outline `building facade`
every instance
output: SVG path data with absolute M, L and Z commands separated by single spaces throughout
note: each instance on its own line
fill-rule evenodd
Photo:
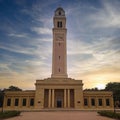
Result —
M 52 73 L 50 78 L 48 78 L 41 80 L 36 80 L 35 87 L 37 88 L 33 91 L 13 91 L 15 92 L 9 91 L 5 92 L 4 99 L 4 110 L 34 110 L 53 109 L 65 109 L 86 110 L 101 110 L 99 109 L 112 110 L 113 108 L 113 96 L 112 92 L 104 91 L 83 91 L 83 85 L 82 80 L 76 80 L 68 77 L 67 72 L 67 59 L 66 36 L 67 32 L 66 25 L 66 18 L 64 9 L 60 7 L 56 9 L 53 19 L 54 26 L 53 29 L 53 44 L 52 65 Z

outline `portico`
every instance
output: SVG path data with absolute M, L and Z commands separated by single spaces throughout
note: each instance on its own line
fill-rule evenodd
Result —
M 44 94 L 45 98 L 44 96 L 44 101 L 45 101 L 46 101 L 47 97 L 46 96 L 47 93 L 48 97 L 48 101 L 47 99 L 48 105 L 47 107 L 46 103 L 47 102 L 44 102 L 44 107 L 53 108 L 69 108 L 74 107 L 74 93 L 74 89 L 45 89 L 44 92 L 45 96 Z M 70 91 L 73 92 L 73 94 L 70 94 Z M 70 99 L 71 98 L 73 99 Z
M 82 81 L 78 80 L 80 81 L 73 80 L 75 79 L 68 78 L 62 79 L 64 78 L 47 78 L 49 79 L 41 80 L 37 80 L 35 86 L 36 84 L 36 92 L 42 91 L 40 90 L 43 89 L 43 93 L 44 92 L 43 96 L 37 97 L 39 102 L 40 100 L 41 102 L 42 103 L 44 104 L 40 107 L 47 108 L 75 108 L 76 104 L 75 105 L 75 101 L 80 101 L 80 99 L 81 99 L 81 102 L 83 98 L 83 95 L 81 95 L 81 96 L 82 97 L 80 98 L 77 98 L 77 96 L 80 96 L 79 93 L 80 94 L 82 94 L 82 86 L 82 84 L 83 86 Z M 79 92 L 78 95 L 74 93 L 76 92 L 74 91 L 79 91 Z M 44 101 L 41 101 L 42 99 L 43 97 L 44 99 Z M 40 88 L 41 85 L 42 88 Z M 37 104 L 39 103 L 35 103 Z M 37 106 L 39 105 L 35 105 Z

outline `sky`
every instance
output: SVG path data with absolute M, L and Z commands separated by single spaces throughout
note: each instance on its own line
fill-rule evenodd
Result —
M 69 77 L 79 80 L 83 80 L 84 88 L 93 88 L 97 87 L 102 90 L 108 82 L 120 82 L 120 0 L 0 0 L 0 89 L 7 88 L 12 85 L 16 86 L 25 90 L 27 89 L 30 90 L 35 89 L 35 85 L 36 79 L 42 79 L 46 78 L 51 77 L 52 65 L 52 44 L 53 38 L 52 34 L 53 22 L 54 11 L 60 6 L 65 10 L 67 21 L 67 71 Z

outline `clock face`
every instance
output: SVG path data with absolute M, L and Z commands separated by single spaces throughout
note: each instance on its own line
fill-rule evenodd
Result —
M 63 41 L 63 39 L 64 41 L 63 36 L 57 36 L 56 39 L 58 41 Z

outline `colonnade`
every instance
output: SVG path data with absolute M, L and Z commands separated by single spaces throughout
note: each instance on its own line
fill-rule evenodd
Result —
M 55 89 L 49 89 L 48 96 L 48 108 L 54 108 L 55 106 L 55 101 L 56 103 L 55 98 Z M 63 101 L 64 99 L 63 104 L 64 102 L 63 107 L 65 108 L 69 108 L 70 106 L 70 89 L 63 89 L 64 91 L 64 97 Z

